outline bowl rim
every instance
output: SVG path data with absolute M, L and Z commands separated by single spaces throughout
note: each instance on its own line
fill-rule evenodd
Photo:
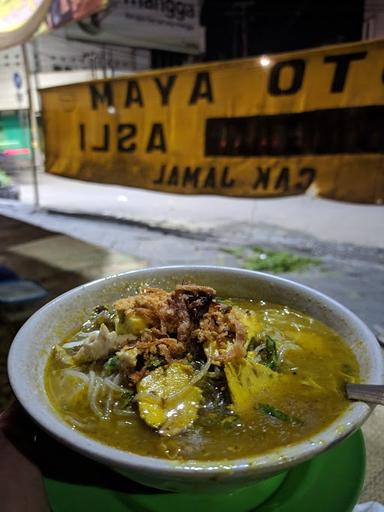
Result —
M 95 460 L 114 467 L 144 473 L 155 473 L 160 477 L 181 477 L 186 476 L 190 479 L 200 479 L 204 477 L 230 476 L 234 473 L 239 476 L 250 473 L 269 474 L 285 469 L 294 463 L 304 462 L 350 435 L 365 421 L 374 408 L 363 402 L 354 402 L 353 406 L 357 416 L 353 422 L 348 422 L 343 430 L 335 434 L 335 422 L 339 423 L 351 408 L 350 407 L 324 429 L 306 439 L 257 455 L 235 459 L 226 459 L 210 461 L 186 460 L 175 460 L 141 455 L 116 448 L 95 440 L 80 432 L 71 428 L 57 413 L 46 396 L 51 411 L 48 415 L 37 398 L 37 406 L 24 398 L 22 390 L 23 384 L 23 374 L 17 363 L 18 353 L 22 348 L 23 342 L 30 328 L 55 305 L 85 289 L 91 288 L 106 283 L 112 283 L 126 277 L 135 276 L 140 280 L 140 275 L 177 271 L 188 272 L 206 271 L 216 273 L 229 273 L 257 278 L 264 281 L 284 285 L 305 295 L 314 297 L 326 304 L 334 307 L 364 332 L 364 343 L 368 348 L 376 365 L 370 368 L 374 383 L 383 382 L 383 366 L 380 348 L 376 338 L 366 325 L 357 315 L 341 304 L 323 293 L 305 285 L 282 277 L 260 272 L 232 267 L 209 265 L 169 265 L 130 270 L 101 278 L 78 286 L 54 298 L 33 314 L 24 324 L 15 336 L 8 355 L 8 373 L 11 386 L 18 400 L 31 417 L 47 432 L 64 444 Z M 327 443 L 322 440 L 321 435 L 327 435 L 332 432 L 333 439 Z M 365 339 L 371 339 L 367 344 Z

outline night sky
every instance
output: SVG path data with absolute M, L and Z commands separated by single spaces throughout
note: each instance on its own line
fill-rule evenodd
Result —
M 202 22 L 207 28 L 207 47 L 206 60 L 216 60 L 268 53 L 287 51 L 358 40 L 361 39 L 364 0 L 285 0 L 255 0 L 251 1 L 221 0 L 205 0 L 202 12 Z M 246 15 L 242 17 L 238 4 L 247 3 Z

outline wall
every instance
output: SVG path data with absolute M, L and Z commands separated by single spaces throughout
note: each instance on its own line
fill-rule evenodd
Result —
M 27 45 L 30 66 L 32 71 L 37 72 L 37 76 L 32 79 L 32 89 L 41 88 L 86 81 L 107 76 L 115 76 L 150 68 L 150 50 L 139 49 L 110 45 L 91 44 L 91 43 L 66 40 L 62 31 L 58 30 L 56 33 L 40 36 Z M 17 46 L 0 52 L 0 111 L 28 109 L 28 102 L 23 59 L 21 47 Z M 21 88 L 17 89 L 14 79 L 15 72 L 21 77 Z M 34 92 L 34 98 L 36 111 L 40 109 L 36 92 Z
M 0 111 L 3 111 L 19 109 L 26 109 L 28 105 L 25 86 L 25 78 L 21 47 L 15 47 L 10 49 L 0 52 L 0 91 Z M 22 82 L 22 87 L 19 91 L 15 85 L 13 77 L 16 72 L 21 76 Z

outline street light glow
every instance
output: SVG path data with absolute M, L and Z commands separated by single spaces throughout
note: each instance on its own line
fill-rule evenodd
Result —
M 262 56 L 260 59 L 260 63 L 262 67 L 266 67 L 270 65 L 271 61 L 271 59 L 267 56 Z

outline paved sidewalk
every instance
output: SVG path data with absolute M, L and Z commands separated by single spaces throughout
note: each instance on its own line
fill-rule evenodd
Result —
M 267 226 L 295 231 L 312 236 L 322 241 L 330 241 L 384 248 L 384 208 L 378 205 L 365 205 L 339 202 L 312 197 L 306 195 L 272 199 L 253 199 L 212 196 L 194 196 L 170 194 L 116 186 L 83 182 L 41 173 L 39 177 L 40 205 L 44 208 L 62 212 L 83 213 L 133 221 L 157 227 L 214 233 L 219 235 L 234 227 L 246 232 Z M 33 190 L 28 173 L 19 174 L 17 179 L 20 183 L 21 201 L 28 205 L 33 204 Z

